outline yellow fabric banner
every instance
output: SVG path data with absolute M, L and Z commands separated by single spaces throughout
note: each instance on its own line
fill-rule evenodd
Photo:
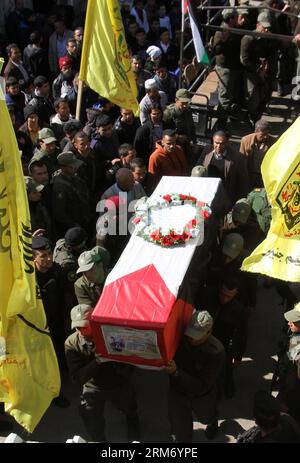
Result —
M 46 323 L 46 319 L 40 295 L 36 285 L 35 273 L 31 246 L 32 242 L 30 217 L 20 156 L 14 132 L 1 88 L 0 90 L 0 248 L 0 402 L 5 402 L 5 411 L 14 417 L 18 423 L 31 433 L 40 420 L 54 397 L 58 396 L 60 388 L 60 377 L 57 360 Z
M 131 67 L 121 14 L 118 0 L 89 0 L 87 10 L 84 32 L 84 36 L 82 54 L 79 78 L 88 84 L 90 88 L 117 105 L 124 108 L 133 110 L 136 115 L 140 109 L 136 98 L 137 92 L 137 88 Z
M 268 151 L 262 164 L 262 174 L 265 187 L 272 210 L 272 220 L 269 232 L 266 238 L 243 263 L 241 270 L 260 273 L 283 280 L 294 282 L 300 282 L 300 116 Z

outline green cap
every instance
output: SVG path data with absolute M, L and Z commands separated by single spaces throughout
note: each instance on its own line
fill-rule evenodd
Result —
M 243 238 L 240 234 L 236 233 L 230 233 L 225 237 L 222 248 L 222 253 L 227 256 L 233 259 L 235 259 L 241 252 L 244 246 L 244 240 Z
M 38 138 L 41 140 L 43 140 L 43 142 L 47 144 L 57 141 L 55 137 L 54 132 L 49 128 L 44 128 L 40 130 L 38 134 Z
M 249 217 L 251 212 L 251 206 L 245 197 L 241 199 L 240 200 L 239 199 L 233 207 L 232 214 L 233 219 L 235 222 L 239 222 L 243 224 L 247 223 Z
M 200 165 L 198 165 L 194 167 L 191 172 L 191 177 L 206 177 L 207 175 L 207 170 L 204 166 Z
M 74 153 L 70 151 L 66 151 L 58 155 L 57 160 L 58 164 L 61 166 L 71 166 L 77 168 L 79 168 L 83 163 L 83 161 L 79 160 L 75 155 Z
M 93 309 L 88 305 L 84 304 L 80 304 L 73 307 L 70 313 L 71 319 L 71 328 L 82 327 L 87 326 L 89 323 L 90 316 Z
M 108 251 L 104 248 L 99 246 L 95 246 L 94 248 L 88 251 L 86 251 L 81 254 L 80 255 L 78 259 L 78 265 L 79 267 L 76 273 L 80 273 L 85 272 L 91 270 L 95 263 L 102 262 L 104 266 L 108 266 L 109 265 L 110 257 Z
M 300 302 L 296 304 L 293 309 L 285 313 L 284 312 L 284 316 L 287 321 L 294 322 L 299 322 L 300 320 Z
M 186 335 L 196 340 L 200 340 L 206 336 L 208 332 L 212 329 L 213 323 L 213 319 L 210 314 L 206 311 L 197 311 L 193 313 L 193 314 L 188 326 L 185 331 L 185 335 Z
M 191 97 L 190 92 L 186 89 L 182 88 L 178 90 L 177 90 L 176 94 L 176 98 L 181 101 L 184 102 L 189 102 L 191 101 Z

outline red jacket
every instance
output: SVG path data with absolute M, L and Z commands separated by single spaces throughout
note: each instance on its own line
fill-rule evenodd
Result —
M 150 173 L 155 174 L 159 182 L 162 176 L 184 176 L 188 174 L 188 168 L 187 163 L 184 152 L 180 146 L 176 145 L 175 152 L 167 154 L 163 148 L 160 143 L 156 143 L 156 149 L 151 155 L 149 159 L 149 165 L 148 169 Z

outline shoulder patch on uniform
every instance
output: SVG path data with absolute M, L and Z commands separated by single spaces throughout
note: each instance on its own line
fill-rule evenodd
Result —
M 67 275 L 67 277 L 68 281 L 73 282 L 76 280 L 76 275 L 77 277 L 76 271 L 72 270 L 73 271 L 69 271 Z

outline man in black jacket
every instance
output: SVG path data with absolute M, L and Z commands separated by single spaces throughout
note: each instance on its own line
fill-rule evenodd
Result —
M 43 75 L 47 76 L 50 73 L 46 49 L 42 48 L 43 38 L 42 34 L 38 31 L 35 31 L 30 34 L 30 42 L 24 50 L 23 55 L 23 59 L 24 63 L 28 70 L 31 78 L 34 79 L 39 75 Z
M 52 100 L 50 96 L 50 86 L 48 78 L 40 75 L 34 79 L 34 85 L 35 89 L 33 98 L 30 100 L 29 105 L 34 107 L 41 120 L 46 123 L 49 123 L 50 117 L 55 111 Z

